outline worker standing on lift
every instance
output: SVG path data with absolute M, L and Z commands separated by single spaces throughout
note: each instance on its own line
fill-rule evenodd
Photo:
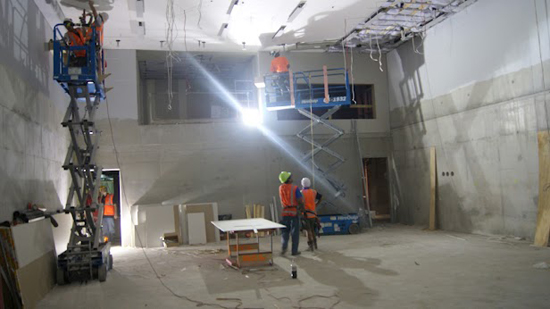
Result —
M 272 51 L 270 54 L 274 57 L 271 63 L 270 70 L 275 76 L 274 80 L 276 84 L 271 86 L 278 86 L 282 96 L 284 96 L 285 91 L 288 94 L 290 90 L 289 87 L 289 71 L 290 65 L 288 59 L 285 57 L 280 55 L 279 51 Z
M 299 244 L 300 219 L 299 215 L 300 213 L 299 208 L 303 205 L 302 196 L 298 186 L 292 185 L 293 180 L 291 172 L 282 171 L 279 175 L 279 179 L 281 183 L 279 188 L 279 192 L 282 208 L 283 206 L 281 224 L 286 225 L 282 232 L 282 256 L 286 253 L 290 236 L 292 234 L 292 248 L 291 252 L 293 256 L 301 255 L 298 250 Z
M 103 12 L 98 14 L 98 13 L 94 6 L 94 2 L 93 0 L 89 0 L 88 2 L 94 18 L 94 22 L 93 22 L 92 26 L 95 27 L 97 39 L 99 43 L 99 46 L 100 50 L 103 45 L 103 41 L 104 25 L 107 20 L 108 20 L 109 16 L 107 13 Z
M 74 47 L 78 47 L 86 45 L 86 40 L 82 34 L 81 29 L 75 28 L 75 25 L 71 18 L 66 18 L 63 22 L 63 24 L 67 30 L 64 36 L 64 40 L 69 46 Z M 69 66 L 76 67 L 80 67 L 85 66 L 86 62 L 86 50 L 75 50 L 72 54 L 68 55 Z M 64 59 L 65 63 L 67 62 L 67 59 Z
M 311 188 L 311 182 L 309 178 L 306 177 L 301 180 L 301 183 L 303 188 L 301 192 L 303 197 L 304 203 L 304 216 L 306 224 L 306 231 L 308 239 L 308 251 L 314 251 L 314 249 L 317 249 L 317 242 L 315 233 L 315 229 L 317 225 L 317 220 L 316 206 L 320 203 L 322 199 L 322 195 L 315 190 Z

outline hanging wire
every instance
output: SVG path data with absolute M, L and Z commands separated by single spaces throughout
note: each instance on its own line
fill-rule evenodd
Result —
M 352 86 L 352 102 L 357 103 L 355 100 L 354 78 L 353 73 L 353 51 L 352 47 L 350 47 L 351 55 L 350 71 Z M 342 47 L 344 58 L 344 66 L 347 71 L 347 63 L 346 46 L 344 40 L 342 40 Z M 347 19 L 344 19 L 344 34 L 348 33 L 347 32 Z
M 311 152 L 312 150 L 311 159 L 312 163 L 311 172 L 312 176 L 311 183 L 311 188 L 315 188 L 315 162 L 314 157 L 315 153 L 314 144 L 314 136 L 313 121 L 313 117 L 310 117 L 310 128 L 311 148 Z M 310 99 L 310 114 L 313 114 L 312 107 L 312 103 Z
M 186 53 L 188 51 L 187 44 L 187 40 L 186 23 L 186 19 L 187 21 L 186 14 L 186 10 L 183 10 L 184 20 L 183 26 L 184 38 L 184 44 Z
M 382 63 L 382 55 L 380 45 L 378 39 L 378 35 L 376 38 L 376 41 L 378 49 L 379 59 L 378 57 L 379 67 L 380 71 L 383 72 Z
M 369 30 L 367 30 L 369 35 L 369 43 L 370 49 L 369 47 L 370 52 L 370 56 L 371 60 L 376 61 L 378 60 L 374 58 L 373 55 L 372 38 L 372 33 L 369 28 Z
M 167 80 L 167 94 L 168 102 L 167 109 L 171 111 L 173 107 L 172 105 L 173 101 L 174 94 L 173 89 L 173 65 L 174 61 L 179 61 L 179 58 L 174 54 L 173 49 L 173 44 L 177 38 L 177 34 L 176 15 L 174 9 L 174 0 L 168 0 L 166 8 L 166 45 L 168 50 L 166 58 Z
M 200 0 L 199 1 L 199 3 L 197 8 L 199 16 L 197 24 L 197 27 L 202 30 L 201 25 L 200 27 L 200 23 L 202 18 L 202 2 L 204 1 Z
M 352 93 L 352 101 L 354 104 L 358 104 L 357 103 L 355 99 L 355 92 L 354 77 L 353 72 L 354 60 L 353 51 L 353 47 L 350 46 L 350 69 Z

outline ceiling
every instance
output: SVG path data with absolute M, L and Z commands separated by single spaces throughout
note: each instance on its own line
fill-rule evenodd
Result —
M 242 42 L 246 42 L 246 50 L 252 52 L 283 44 L 293 44 L 297 42 L 313 42 L 340 39 L 355 24 L 378 9 L 379 0 L 309 0 L 298 15 L 289 23 L 288 18 L 295 7 L 299 4 L 299 0 L 174 0 L 177 28 L 177 39 L 173 46 L 174 50 L 200 51 L 242 51 Z M 105 44 L 107 48 L 116 48 L 116 39 L 120 40 L 119 47 L 127 49 L 149 49 L 164 50 L 166 46 L 161 47 L 160 40 L 166 41 L 166 8 L 167 0 L 144 0 L 144 10 L 142 17 L 138 17 L 137 0 L 95 0 L 98 10 L 109 13 L 109 19 L 105 29 Z M 75 19 L 81 14 L 81 9 L 88 8 L 87 0 L 57 0 L 66 16 Z M 286 25 L 283 35 L 272 40 L 273 36 L 282 25 Z M 145 35 L 140 34 L 139 20 L 145 25 Z M 218 34 L 223 23 L 228 23 L 227 27 L 219 37 Z M 227 13 L 231 3 L 238 2 L 229 15 Z M 348 29 L 344 29 L 344 19 L 348 19 Z M 199 47 L 198 40 L 206 42 Z
M 387 0 L 241 0 L 95 0 L 98 11 L 107 12 L 110 16 L 105 28 L 105 47 L 110 48 L 139 49 L 146 50 L 166 50 L 167 3 L 173 1 L 175 24 L 172 49 L 178 51 L 213 51 L 253 53 L 259 50 L 269 50 L 283 46 L 289 49 L 318 49 L 322 51 L 340 51 L 342 39 L 346 45 L 358 47 L 365 51 L 371 50 L 369 42 L 377 38 L 383 52 L 391 49 L 425 30 L 429 27 L 463 8 L 465 3 L 472 3 L 476 0 Z M 88 0 L 57 0 L 66 16 L 77 19 L 82 9 L 88 9 Z M 304 1 L 305 4 L 290 18 L 292 12 Z M 277 33 L 281 26 L 285 26 L 284 30 Z M 224 23 L 228 25 L 221 32 Z

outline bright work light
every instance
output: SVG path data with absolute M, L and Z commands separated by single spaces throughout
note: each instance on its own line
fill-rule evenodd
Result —
M 257 109 L 243 109 L 242 112 L 242 119 L 244 124 L 248 126 L 257 127 L 262 124 L 262 117 L 260 113 Z

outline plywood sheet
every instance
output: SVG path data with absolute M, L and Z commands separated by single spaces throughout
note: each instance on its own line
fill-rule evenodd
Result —
M 25 224 L 22 224 L 12 227 L 13 238 L 15 246 L 16 254 L 20 268 L 24 267 L 28 264 L 40 258 L 47 253 L 55 250 L 54 239 L 53 240 L 52 226 L 50 220 L 41 220 Z
M 188 227 L 189 243 L 190 245 L 197 244 L 206 244 L 207 240 L 206 232 L 205 217 L 205 213 L 199 212 L 201 213 L 192 213 L 188 214 Z
M 165 233 L 169 233 L 174 232 L 174 224 L 173 226 L 174 218 L 174 212 L 172 207 L 166 206 L 154 206 L 140 207 L 139 211 L 146 211 L 146 219 L 145 224 L 146 228 L 145 237 L 140 233 L 142 240 L 145 238 L 147 248 L 163 247 L 163 244 L 161 238 Z
M 25 308 L 34 308 L 39 301 L 55 286 L 55 270 L 56 266 L 55 251 L 51 250 L 45 254 L 29 263 L 25 266 L 17 270 L 17 277 L 21 291 L 21 295 Z
M 436 148 L 431 146 L 430 151 L 430 209 L 429 226 L 429 230 L 436 230 L 436 179 L 437 175 L 436 166 Z
M 217 233 L 216 229 L 209 223 L 212 221 L 216 221 L 218 220 L 217 216 L 218 215 L 214 216 L 214 204 L 217 206 L 218 205 L 214 203 L 206 203 L 202 204 L 189 204 L 185 205 L 185 211 L 187 215 L 187 220 L 188 226 L 190 222 L 189 214 L 198 213 L 204 213 L 204 223 L 206 228 L 206 232 L 207 242 L 219 242 L 219 232 Z M 216 211 L 217 214 L 217 208 Z
M 550 233 L 550 138 L 549 131 L 542 131 L 538 133 L 539 166 L 539 193 L 538 206 L 537 225 L 536 227 L 534 245 L 536 246 L 547 247 L 548 245 Z

